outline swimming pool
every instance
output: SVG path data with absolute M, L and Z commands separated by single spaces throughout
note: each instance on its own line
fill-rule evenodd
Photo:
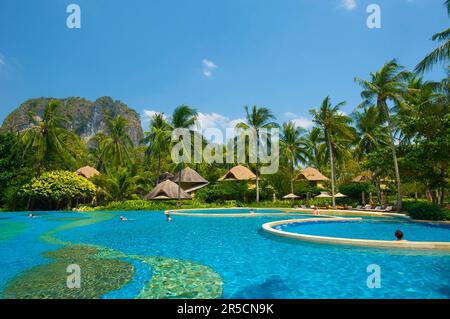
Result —
M 66 270 L 58 268 L 70 263 L 82 262 L 82 268 L 105 270 L 96 276 L 90 277 L 92 294 L 102 298 L 174 298 L 178 297 L 269 298 L 450 298 L 450 254 L 443 252 L 430 252 L 350 247 L 312 244 L 272 238 L 261 231 L 261 225 L 267 222 L 279 220 L 280 216 L 256 216 L 252 218 L 195 218 L 188 216 L 174 216 L 170 224 L 162 212 L 141 211 L 121 213 L 104 212 L 95 214 L 79 213 L 49 213 L 33 219 L 27 218 L 26 213 L 0 213 L 0 267 L 0 296 L 4 298 L 30 296 L 28 281 L 50 275 L 49 270 L 60 271 L 65 283 Z M 377 264 L 381 269 L 381 289 L 371 289 L 367 287 L 367 266 Z M 407 239 L 420 234 L 413 234 L 415 225 L 401 223 Z M 118 215 L 124 215 L 130 220 L 123 222 L 119 221 Z M 108 283 L 108 274 L 115 278 L 114 282 Z M 354 229 L 355 234 L 366 230 Z M 381 227 L 375 220 L 373 227 Z M 397 220 L 391 227 L 397 228 Z M 67 249 L 76 243 L 75 249 Z M 113 273 L 120 268 L 122 273 Z M 105 280 L 108 284 L 101 285 Z
M 395 240 L 394 234 L 396 230 L 401 230 L 404 234 L 404 239 L 412 241 L 425 241 L 450 242 L 450 225 L 442 225 L 430 223 L 418 223 L 402 221 L 393 221 L 367 219 L 360 221 L 338 222 L 294 223 L 279 227 L 284 231 L 288 232 L 319 236 L 324 236 L 344 238 L 350 238 L 376 240 Z

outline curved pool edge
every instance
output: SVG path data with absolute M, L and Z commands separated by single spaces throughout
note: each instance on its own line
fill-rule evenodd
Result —
M 374 248 L 390 248 L 405 249 L 428 250 L 450 251 L 450 242 L 430 242 L 408 241 L 395 241 L 377 240 L 359 239 L 336 237 L 319 236 L 294 233 L 279 230 L 272 228 L 276 226 L 295 223 L 332 222 L 338 222 L 359 221 L 363 218 L 328 218 L 298 219 L 269 222 L 262 225 L 262 229 L 266 232 L 276 236 L 314 243 L 338 245 L 355 246 Z

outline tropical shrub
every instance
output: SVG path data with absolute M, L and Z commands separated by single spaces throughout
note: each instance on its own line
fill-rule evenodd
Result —
M 370 192 L 374 193 L 376 192 L 376 188 L 373 184 L 369 182 L 357 183 L 351 182 L 353 183 L 344 184 L 339 186 L 339 191 L 355 201 L 361 201 L 362 195 L 361 195 L 364 191 L 364 194 L 365 192 L 367 199 Z
M 245 182 L 230 181 L 228 182 L 219 182 L 211 184 L 206 187 L 199 190 L 196 194 L 196 198 L 201 201 L 208 203 L 219 202 L 224 202 L 228 200 L 245 201 L 249 199 L 253 200 L 255 196 L 254 197 L 255 190 L 248 189 L 248 184 Z
M 40 176 L 31 180 L 28 184 L 26 184 L 21 188 L 20 193 L 21 197 L 25 200 L 29 199 L 32 204 L 34 209 L 54 209 L 69 208 L 81 202 L 86 202 L 92 200 L 96 192 L 96 188 L 94 184 L 78 174 L 68 171 L 52 171 L 44 173 Z
M 417 203 L 408 203 L 405 208 L 409 216 L 414 219 L 419 220 L 428 220 L 441 221 L 450 220 L 450 211 L 435 204 L 431 204 L 421 202 Z

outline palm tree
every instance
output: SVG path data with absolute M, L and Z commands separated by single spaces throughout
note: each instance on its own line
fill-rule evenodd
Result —
M 434 65 L 440 62 L 444 63 L 445 62 L 450 61 L 450 28 L 449 28 L 432 36 L 433 41 L 445 42 L 430 53 L 417 65 L 415 69 L 416 73 L 422 73 L 426 71 L 431 69 Z M 444 4 L 446 6 L 448 15 L 450 16 L 450 0 L 446 0 Z
M 198 114 L 196 110 L 186 105 L 181 105 L 174 110 L 171 121 L 171 126 L 172 130 L 181 128 L 186 129 L 190 129 L 196 123 Z M 181 197 L 181 172 L 183 168 L 183 164 L 181 161 L 178 168 L 178 201 Z M 180 139 L 181 142 L 181 136 Z
M 305 138 L 306 142 L 308 158 L 308 163 L 313 166 L 321 170 L 324 165 L 325 159 L 325 155 L 326 145 L 324 142 L 325 140 L 322 133 L 321 129 L 317 127 L 313 127 L 313 128 L 309 130 Z
M 353 133 L 349 126 L 351 119 L 340 112 L 340 107 L 346 104 L 342 102 L 334 106 L 333 107 L 330 101 L 330 97 L 326 97 L 323 101 L 321 107 L 318 109 L 311 109 L 310 112 L 313 117 L 313 120 L 323 131 L 327 145 L 330 160 L 331 176 L 332 205 L 334 209 L 336 207 L 335 198 L 335 165 L 334 150 L 336 146 L 336 140 L 339 138 L 351 139 L 353 137 Z
M 170 127 L 163 114 L 159 113 L 153 115 L 150 122 L 150 131 L 146 132 L 145 135 L 144 141 L 148 146 L 146 153 L 150 156 L 155 155 L 157 159 L 156 178 L 155 186 L 159 183 L 160 170 L 161 166 L 161 157 L 162 153 L 168 150 L 171 136 Z
M 375 73 L 370 74 L 371 78 L 369 81 L 357 78 L 354 80 L 363 87 L 361 94 L 363 101 L 360 107 L 371 105 L 376 105 L 382 123 L 387 123 L 387 131 L 389 135 L 396 178 L 397 188 L 397 208 L 400 212 L 402 208 L 402 201 L 401 182 L 396 152 L 393 122 L 388 104 L 388 100 L 398 105 L 402 103 L 405 94 L 407 90 L 405 82 L 411 75 L 408 71 L 402 71 L 403 67 L 400 67 L 395 59 L 384 64 L 380 70 Z
M 237 124 L 235 128 L 245 130 L 252 129 L 256 134 L 256 173 L 255 171 L 256 179 L 256 202 L 259 202 L 259 157 L 260 139 L 264 136 L 261 136 L 261 129 L 269 129 L 274 128 L 279 126 L 278 124 L 272 121 L 276 118 L 269 109 L 264 107 L 259 108 L 254 104 L 250 112 L 248 106 L 245 106 L 244 108 L 246 112 L 246 119 L 247 123 L 243 122 Z
M 380 146 L 387 145 L 388 143 L 388 137 L 384 129 L 382 128 L 379 114 L 376 106 L 364 107 L 363 112 L 356 111 L 353 113 L 353 117 L 355 124 L 357 138 L 356 142 L 355 153 L 360 160 L 367 154 L 371 153 Z
M 54 159 L 60 157 L 62 163 L 67 167 L 74 163 L 77 157 L 77 152 L 80 148 L 82 143 L 78 136 L 74 133 L 67 130 L 64 126 L 68 119 L 58 113 L 59 102 L 55 100 L 51 100 L 45 108 L 42 118 L 32 113 L 29 114 L 33 126 L 25 131 L 22 137 L 25 147 L 24 146 L 23 157 L 30 155 L 36 156 L 37 168 L 37 174 L 39 175 L 43 168 L 47 168 Z
M 305 130 L 300 127 L 297 127 L 293 121 L 291 121 L 283 124 L 282 129 L 280 140 L 281 148 L 284 155 L 288 160 L 290 168 L 290 177 L 291 193 L 294 193 L 294 168 L 299 162 L 304 163 L 307 161 L 306 144 L 306 140 L 302 135 L 304 134 Z
M 101 192 L 107 199 L 114 201 L 120 201 L 128 199 L 132 195 L 139 191 L 143 190 L 140 184 L 143 184 L 144 178 L 138 175 L 133 174 L 133 173 L 130 169 L 126 167 L 122 167 L 112 171 L 108 171 L 104 174 L 94 177 L 93 180 L 96 185 L 98 185 Z
M 128 122 L 124 116 L 120 115 L 114 118 L 106 118 L 106 130 L 108 135 L 101 143 L 101 148 L 102 152 L 101 156 L 103 160 L 110 159 L 114 167 L 117 168 L 126 164 L 130 161 L 130 150 L 133 145 L 132 141 L 127 131 L 128 129 Z

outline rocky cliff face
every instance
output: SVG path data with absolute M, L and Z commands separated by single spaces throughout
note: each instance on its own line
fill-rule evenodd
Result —
M 55 99 L 60 101 L 60 113 L 70 118 L 66 128 L 74 132 L 87 141 L 98 132 L 105 132 L 105 117 L 110 116 L 115 117 L 119 115 L 123 116 L 128 120 L 129 126 L 128 132 L 135 146 L 141 143 L 143 136 L 143 131 L 138 113 L 120 101 L 115 101 L 108 97 L 102 97 L 93 102 L 79 97 L 72 97 L 64 99 Z M 45 107 L 52 98 L 29 99 L 6 117 L 0 130 L 3 132 L 7 131 L 18 132 L 30 127 L 31 123 L 28 115 L 30 111 L 38 115 L 42 115 Z

